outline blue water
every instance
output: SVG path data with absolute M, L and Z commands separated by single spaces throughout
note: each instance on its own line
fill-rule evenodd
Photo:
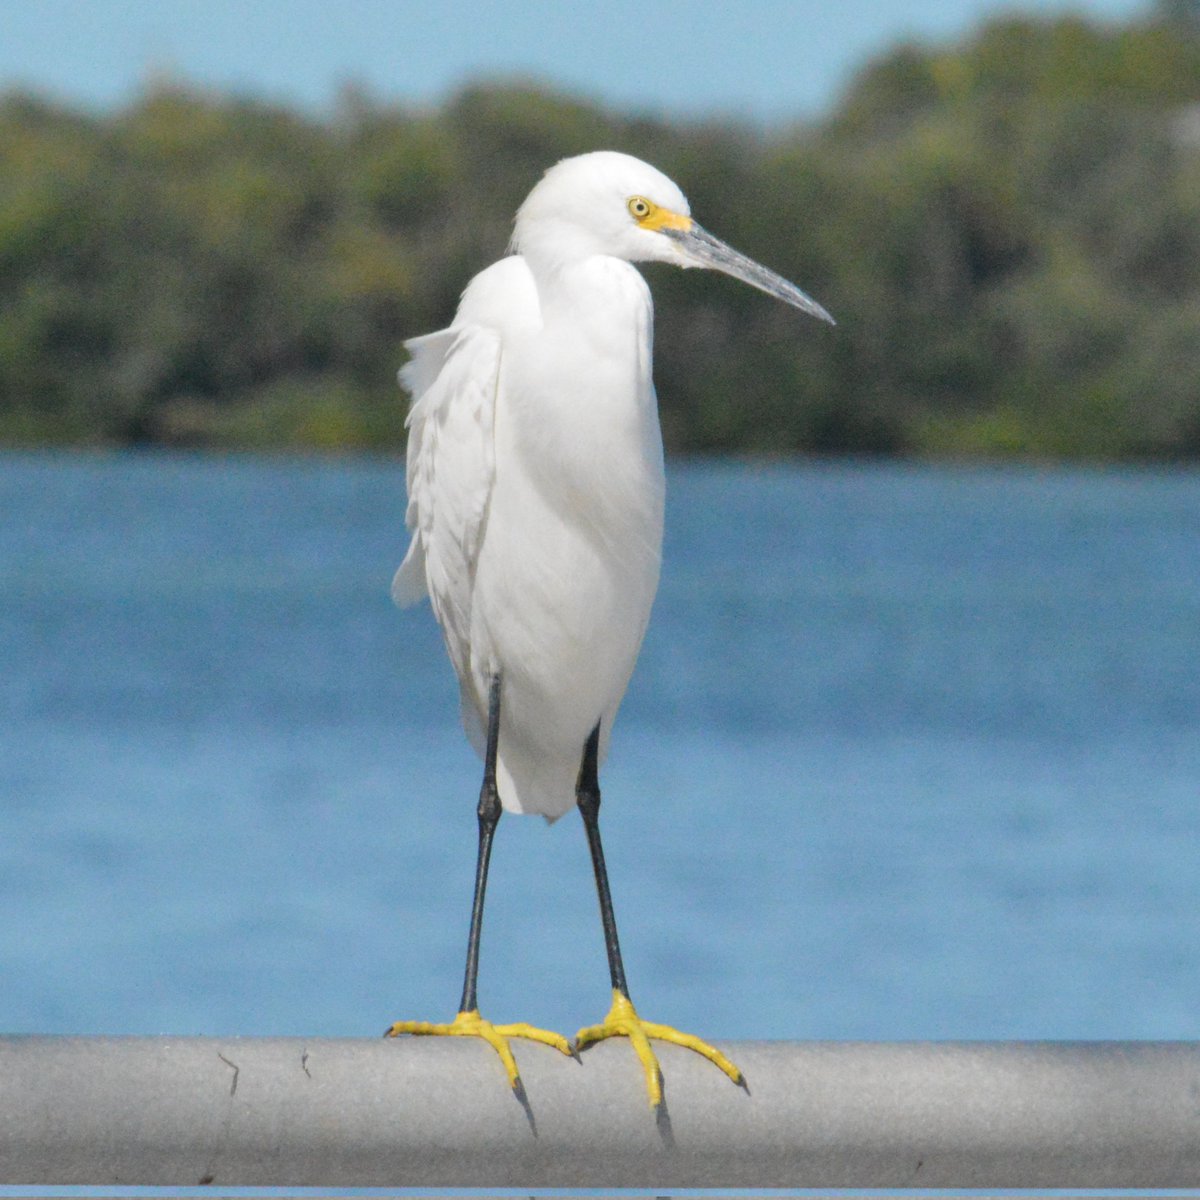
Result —
M 606 842 L 633 995 L 644 1015 L 718 1038 L 1200 1038 L 1200 477 L 1195 474 L 707 464 L 672 469 L 663 589 L 603 777 Z M 396 612 L 386 590 L 404 548 L 402 474 L 396 463 L 112 456 L 6 456 L 0 466 L 0 1030 L 93 1033 L 376 1035 L 394 1018 L 448 1018 L 458 999 L 473 860 L 479 766 L 458 730 L 455 688 L 429 608 Z M 492 1019 L 526 1019 L 571 1033 L 607 1008 L 607 974 L 582 828 L 571 815 L 556 825 L 511 816 L 500 824 L 485 931 L 480 1002 Z

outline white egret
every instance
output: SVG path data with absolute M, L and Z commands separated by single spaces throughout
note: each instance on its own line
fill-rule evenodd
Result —
M 596 152 L 561 161 L 547 171 L 517 212 L 512 253 L 470 280 L 450 328 L 406 342 L 411 357 L 400 378 L 412 397 L 407 458 L 407 524 L 412 541 L 391 590 L 401 606 L 429 596 L 460 684 L 463 725 L 485 764 L 478 809 L 478 856 L 463 994 L 452 1023 L 397 1021 L 386 1033 L 480 1036 L 499 1052 L 514 1090 L 521 1088 L 508 1037 L 529 1038 L 572 1052 L 563 1036 L 524 1025 L 495 1026 L 480 1017 L 476 1000 L 479 943 L 491 843 L 501 812 L 536 813 L 552 820 L 579 806 L 593 862 L 613 991 L 608 1017 L 576 1035 L 578 1048 L 616 1035 L 629 1037 L 641 1061 L 652 1106 L 662 1103 L 662 1074 L 648 1039 L 672 1041 L 702 1053 L 739 1084 L 742 1074 L 718 1050 L 689 1035 L 641 1020 L 631 1002 L 621 958 L 598 825 L 598 771 L 647 626 L 660 572 L 664 495 L 663 452 L 652 373 L 652 301 L 634 262 L 653 261 L 720 270 L 831 324 L 829 313 L 794 285 L 730 248 L 695 223 L 681 189 L 658 170 L 624 153 Z

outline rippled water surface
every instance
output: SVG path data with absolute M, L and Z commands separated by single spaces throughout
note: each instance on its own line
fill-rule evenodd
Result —
M 719 1038 L 1200 1038 L 1200 477 L 1192 474 L 943 470 L 893 467 L 688 464 L 672 469 L 663 589 L 603 777 L 605 835 L 633 995 L 645 1015 Z M 458 999 L 474 849 L 478 765 L 457 727 L 456 691 L 429 608 L 396 612 L 386 590 L 404 548 L 402 470 L 395 463 L 153 457 L 4 457 L 0 459 L 0 1022 L 4 1031 L 375 1035 L 396 1017 L 448 1018 Z M 607 975 L 582 829 L 572 815 L 552 827 L 530 817 L 501 822 L 485 930 L 480 1000 L 487 1014 L 573 1031 L 607 1008 Z

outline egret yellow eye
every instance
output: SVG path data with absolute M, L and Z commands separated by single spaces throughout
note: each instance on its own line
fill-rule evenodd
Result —
M 635 220 L 642 221 L 649 217 L 654 210 L 655 206 L 651 202 L 640 196 L 633 196 L 627 202 L 627 206 L 628 210 Z

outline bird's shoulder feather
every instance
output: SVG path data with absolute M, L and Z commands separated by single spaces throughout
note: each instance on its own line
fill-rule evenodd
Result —
M 413 398 L 408 420 L 406 524 L 412 536 L 410 548 L 393 581 L 392 597 L 400 606 L 415 603 L 428 593 L 448 638 L 468 638 L 470 587 L 494 476 L 494 416 L 500 364 L 505 337 L 540 320 L 536 289 L 525 260 L 513 255 L 482 271 L 468 284 L 451 327 L 405 342 L 411 360 L 400 370 L 400 382 Z
M 491 328 L 503 337 L 534 325 L 540 325 L 541 316 L 537 289 L 533 275 L 525 259 L 519 255 L 511 255 L 498 261 L 476 275 L 469 283 L 463 293 L 452 327 L 472 324 Z

